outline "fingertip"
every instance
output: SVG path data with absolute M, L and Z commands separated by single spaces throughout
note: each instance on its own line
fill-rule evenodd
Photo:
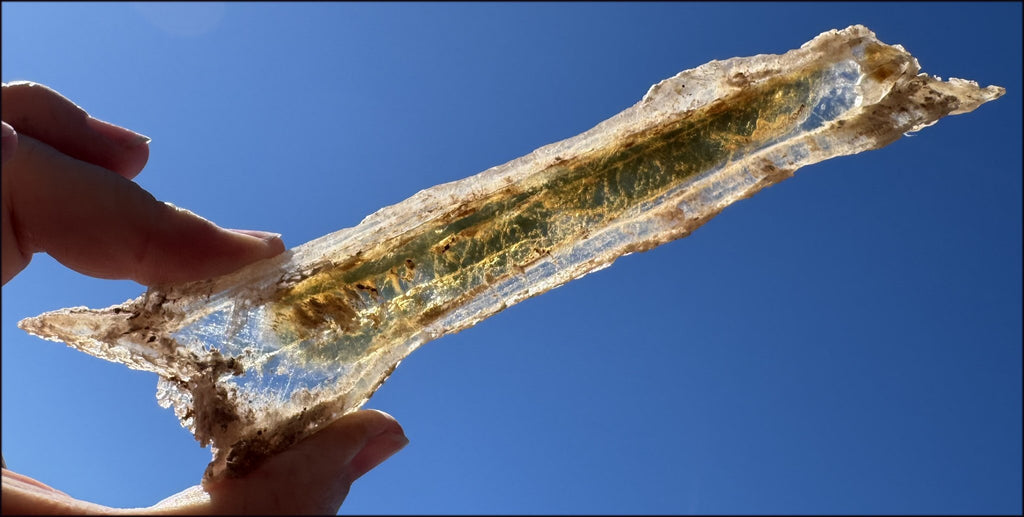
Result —
M 91 129 L 105 138 L 127 149 L 131 149 L 148 144 L 153 140 L 149 137 L 120 126 L 90 116 L 86 118 L 86 125 Z
M 389 426 L 388 430 L 367 440 L 366 444 L 353 458 L 349 464 L 349 474 L 353 481 L 359 478 L 378 466 L 408 445 L 409 440 L 400 426 L 392 419 L 394 426 Z
M 143 284 L 150 286 L 202 280 L 228 274 L 252 263 L 273 257 L 283 252 L 285 248 L 279 236 L 268 232 L 228 230 L 186 209 L 164 202 L 145 232 L 149 236 L 140 240 L 146 244 L 136 256 L 136 275 L 132 278 Z
M 148 162 L 151 138 L 123 127 L 93 117 L 87 116 L 84 122 L 89 131 L 101 138 L 93 140 L 96 145 L 89 149 L 77 152 L 84 157 L 96 160 L 99 164 L 108 168 L 128 179 L 132 179 L 140 173 Z M 109 147 L 107 151 L 100 152 L 103 147 Z M 108 142 L 106 146 L 99 142 Z
M 358 447 L 367 442 L 377 437 L 387 435 L 399 435 L 404 436 L 404 430 L 394 417 L 381 411 L 375 410 L 360 410 L 345 415 L 317 431 L 299 444 L 320 447 L 325 446 L 347 448 L 357 447 L 352 452 L 358 452 Z
M 128 179 L 133 179 L 140 174 L 147 164 L 150 156 L 150 152 L 149 141 L 127 149 L 119 155 L 119 161 L 111 162 L 112 170 L 118 174 Z
M 15 155 L 17 145 L 17 134 L 13 127 L 5 122 L 2 122 L 2 156 L 0 156 L 0 161 L 5 162 Z
M 285 245 L 279 233 L 255 230 L 233 229 L 228 230 L 232 232 L 257 239 L 263 250 L 265 258 L 273 257 L 285 251 Z
M 377 410 L 360 410 L 344 416 L 317 432 L 302 442 L 297 447 L 325 451 L 333 451 L 338 454 L 333 460 L 344 464 L 349 464 L 353 480 L 409 443 L 402 427 L 395 418 L 388 414 Z M 352 464 L 361 454 L 369 454 L 360 459 L 358 467 Z
M 264 242 L 268 253 L 267 258 L 272 257 L 284 252 L 286 247 L 280 235 L 279 235 Z
M 329 428 L 337 426 L 359 426 L 367 437 L 374 437 L 386 434 L 399 434 L 404 436 L 404 430 L 394 417 L 387 413 L 376 409 L 364 409 L 349 414 L 341 418 L 329 426 Z
M 129 179 L 139 175 L 149 158 L 148 137 L 122 127 L 92 117 L 82 108 L 52 88 L 38 83 L 19 81 L 3 84 L 3 119 L 18 130 L 21 135 L 30 136 L 74 158 L 103 167 Z
M 407 445 L 409 441 L 402 427 L 395 418 L 384 412 L 373 409 L 357 411 L 344 416 L 309 438 L 306 445 L 322 451 L 335 450 L 340 455 L 334 459 L 344 465 L 341 475 L 349 483 L 359 478 L 389 458 Z

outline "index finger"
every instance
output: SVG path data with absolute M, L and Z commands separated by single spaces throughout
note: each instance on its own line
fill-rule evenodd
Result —
M 21 135 L 27 135 L 45 143 L 65 154 L 83 161 L 97 165 L 131 179 L 143 169 L 149 157 L 148 137 L 110 123 L 92 117 L 83 109 L 56 91 L 42 84 L 23 81 L 2 84 L 2 120 L 13 127 Z
M 193 213 L 159 201 L 132 181 L 103 168 L 70 157 L 35 139 L 22 135 L 14 157 L 3 166 L 4 280 L 15 272 L 8 272 L 9 257 L 20 255 L 25 266 L 34 252 L 47 252 L 62 264 L 82 273 L 101 278 L 134 280 L 145 285 L 154 285 L 199 280 L 231 272 L 249 263 L 284 252 L 284 244 L 276 234 L 265 234 L 261 237 L 224 229 Z

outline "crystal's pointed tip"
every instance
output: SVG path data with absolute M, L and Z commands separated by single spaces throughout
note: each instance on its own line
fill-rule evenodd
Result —
M 983 104 L 997 99 L 1004 95 L 1006 91 L 1004 87 L 992 85 L 982 88 L 974 81 L 956 78 L 950 78 L 947 82 L 939 83 L 940 89 L 944 93 L 954 95 L 959 98 L 960 106 L 949 114 L 954 115 L 967 113 L 975 110 Z
M 1005 87 L 990 85 L 983 89 L 988 97 L 987 101 L 988 100 L 994 100 L 1004 95 L 1006 91 Z
M 102 338 L 108 336 L 111 328 L 115 328 L 119 320 L 124 320 L 126 316 L 113 308 L 101 309 L 92 309 L 82 306 L 43 313 L 34 317 L 24 318 L 17 323 L 19 328 L 30 334 L 50 341 L 61 342 L 74 346 L 79 340 L 93 338 Z
M 43 316 L 42 315 L 38 316 L 25 318 L 17 322 L 18 328 L 24 331 L 34 335 L 38 335 L 35 331 L 40 325 L 40 321 Z
M 67 326 L 66 318 L 54 317 L 55 316 L 76 310 L 85 309 L 85 307 L 76 307 L 55 311 L 49 312 L 33 317 L 25 318 L 19 321 L 17 325 L 20 329 L 30 334 L 47 340 L 60 342 L 65 340 L 60 337 L 71 331 Z

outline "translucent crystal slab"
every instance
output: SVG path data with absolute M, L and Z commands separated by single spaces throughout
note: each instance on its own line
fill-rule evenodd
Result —
M 786 54 L 713 61 L 655 84 L 639 103 L 586 132 L 460 181 L 436 186 L 368 216 L 360 224 L 306 243 L 280 256 L 207 281 L 151 289 L 139 298 L 107 309 L 68 308 L 21 321 L 20 327 L 38 336 L 64 342 L 89 354 L 159 374 L 158 401 L 173 410 L 202 445 L 213 444 L 214 457 L 206 476 L 242 475 L 268 455 L 283 449 L 341 415 L 361 407 L 404 358 L 423 343 L 466 328 L 515 303 L 610 265 L 616 258 L 686 236 L 730 204 L 791 176 L 797 168 L 833 157 L 882 147 L 947 115 L 965 113 L 1005 93 L 1002 88 L 920 75 L 918 62 L 901 47 L 882 44 L 866 27 L 854 26 L 841 31 L 831 31 Z

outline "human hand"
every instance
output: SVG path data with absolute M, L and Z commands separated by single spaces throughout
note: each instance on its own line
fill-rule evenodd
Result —
M 149 138 L 94 118 L 55 91 L 35 83 L 10 83 L 2 86 L 2 278 L 4 284 L 28 265 L 33 254 L 44 251 L 69 268 L 98 278 L 131 279 L 146 285 L 193 281 L 222 274 L 285 251 L 279 235 L 256 231 L 223 229 L 189 211 L 159 201 L 131 180 L 143 169 L 149 154 Z M 197 514 L 218 513 L 335 513 L 348 493 L 351 483 L 409 443 L 398 423 L 387 414 L 366 409 L 347 415 L 291 448 L 271 458 L 247 476 L 194 486 L 147 509 L 116 509 L 78 500 L 28 477 L 3 469 L 2 512 L 9 513 L 126 513 Z

